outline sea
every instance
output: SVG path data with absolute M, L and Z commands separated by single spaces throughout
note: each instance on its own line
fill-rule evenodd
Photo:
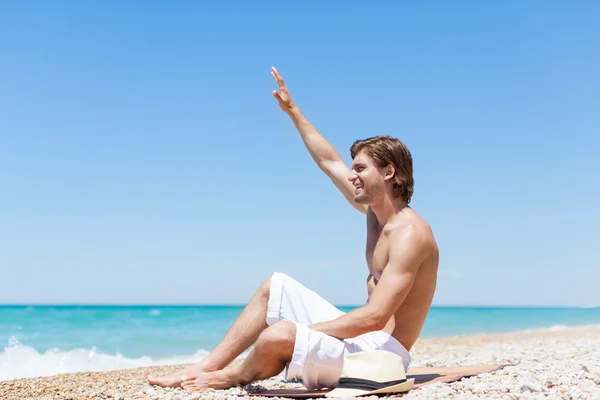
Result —
M 113 306 L 22 305 L 18 306 L 0 306 L 0 380 L 53 375 L 67 372 L 100 371 L 158 365 L 198 362 L 216 346 L 242 311 L 244 306 Z M 577 326 L 600 326 L 600 308 L 451 307 L 439 306 L 431 309 L 422 332 L 422 338 L 449 337 L 470 334 L 572 329 Z M 341 311 L 349 312 L 356 307 L 340 305 Z

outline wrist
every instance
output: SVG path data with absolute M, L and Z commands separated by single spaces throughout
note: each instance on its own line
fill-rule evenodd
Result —
M 309 329 L 317 331 L 322 327 L 323 323 L 324 322 L 317 322 L 319 323 L 315 323 L 308 325 Z
M 299 108 L 294 104 L 292 104 L 287 112 L 288 115 L 293 119 L 297 119 L 303 117 L 303 116 Z

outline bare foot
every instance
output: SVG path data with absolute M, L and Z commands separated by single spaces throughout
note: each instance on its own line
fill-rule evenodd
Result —
M 199 363 L 192 365 L 185 368 L 172 374 L 160 377 L 156 377 L 149 375 L 146 380 L 152 385 L 157 385 L 163 387 L 181 387 L 181 384 L 184 379 L 199 376 L 197 375 L 201 374 L 205 372 L 203 363 Z
M 233 387 L 241 383 L 239 376 L 233 369 L 226 369 L 213 372 L 204 372 L 192 377 L 188 377 L 181 382 L 181 387 L 188 392 L 204 392 L 207 388 L 218 389 L 225 389 Z

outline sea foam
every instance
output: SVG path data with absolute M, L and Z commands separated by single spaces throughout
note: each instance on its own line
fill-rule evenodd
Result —
M 61 373 L 84 372 L 95 372 L 160 365 L 180 364 L 198 362 L 209 353 L 205 350 L 200 350 L 191 355 L 183 355 L 161 358 L 153 358 L 149 356 L 144 356 L 137 358 L 128 358 L 118 353 L 112 355 L 99 352 L 95 348 L 87 349 L 82 348 L 65 351 L 57 349 L 50 349 L 42 353 L 39 352 L 32 347 L 21 344 L 12 336 L 8 344 L 0 354 L 0 381 L 14 379 L 56 375 Z

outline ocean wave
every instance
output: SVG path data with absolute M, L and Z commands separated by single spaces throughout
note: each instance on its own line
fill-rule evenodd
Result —
M 50 349 L 41 353 L 32 347 L 21 344 L 12 336 L 8 345 L 0 354 L 0 381 L 14 379 L 56 375 L 62 373 L 85 372 L 94 372 L 152 366 L 191 363 L 198 362 L 209 353 L 205 350 L 200 350 L 191 355 L 183 355 L 160 358 L 155 358 L 148 356 L 144 356 L 137 358 L 129 358 L 117 353 L 113 355 L 100 352 L 95 348 L 87 349 L 82 348 L 65 351 L 57 349 Z
M 525 329 L 516 331 L 513 333 L 538 333 L 551 332 L 564 331 L 584 329 L 592 328 L 593 329 L 600 328 L 600 324 L 580 324 L 574 325 L 558 324 L 556 325 L 548 326 L 544 327 L 536 328 Z

